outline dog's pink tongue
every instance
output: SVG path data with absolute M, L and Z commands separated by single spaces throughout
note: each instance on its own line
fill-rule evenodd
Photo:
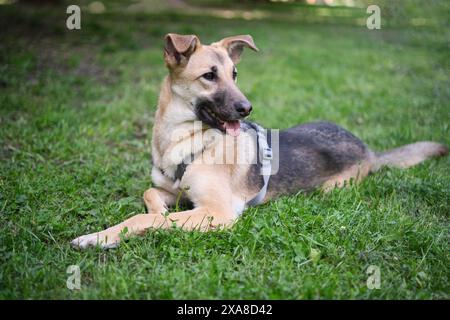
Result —
M 234 137 L 239 136 L 240 132 L 240 122 L 237 120 L 233 120 L 235 121 L 229 121 L 224 123 L 224 126 L 226 130 L 226 133 Z

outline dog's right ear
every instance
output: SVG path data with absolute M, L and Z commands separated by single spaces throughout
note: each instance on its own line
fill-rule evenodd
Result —
M 167 66 L 171 69 L 179 67 L 184 67 L 188 62 L 190 57 L 201 44 L 197 36 L 193 35 L 181 35 L 170 33 L 165 36 L 165 41 L 164 58 Z

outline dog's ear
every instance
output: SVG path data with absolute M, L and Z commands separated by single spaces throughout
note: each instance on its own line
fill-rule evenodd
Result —
M 170 69 L 177 67 L 186 65 L 190 57 L 201 44 L 197 36 L 193 35 L 181 35 L 170 33 L 165 36 L 165 41 L 164 58 L 167 65 Z
M 240 35 L 236 36 L 233 36 L 225 38 L 218 42 L 217 44 L 224 47 L 227 50 L 230 57 L 235 64 L 236 64 L 240 61 L 240 57 L 242 53 L 244 47 L 247 47 L 255 51 L 259 51 L 254 42 L 252 36 L 248 35 Z

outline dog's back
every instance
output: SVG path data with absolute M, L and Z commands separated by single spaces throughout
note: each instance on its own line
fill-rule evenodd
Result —
M 359 139 L 351 133 L 335 124 L 327 122 L 315 122 L 297 126 L 280 132 L 279 139 L 279 155 L 279 171 L 270 178 L 267 199 L 283 194 L 292 194 L 301 191 L 310 191 L 319 187 L 327 189 L 337 186 L 342 186 L 352 179 L 359 181 L 370 173 L 375 171 L 384 166 L 406 168 L 419 163 L 431 157 L 444 155 L 448 154 L 448 148 L 444 145 L 432 142 L 419 142 L 381 153 L 373 152 Z M 258 174 L 253 169 L 250 174 Z

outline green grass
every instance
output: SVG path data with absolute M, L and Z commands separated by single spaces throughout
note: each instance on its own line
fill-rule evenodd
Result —
M 68 242 L 79 235 L 101 230 L 145 209 L 140 195 L 151 185 L 150 135 L 160 83 L 166 72 L 162 59 L 162 37 L 167 32 L 196 33 L 206 43 L 234 34 L 252 33 L 261 53 L 245 52 L 239 68 L 239 85 L 254 105 L 252 119 L 267 127 L 285 128 L 299 123 L 321 119 L 333 121 L 351 130 L 376 151 L 419 140 L 436 140 L 450 145 L 449 127 L 450 111 L 448 28 L 402 27 L 370 31 L 352 20 L 347 23 L 329 18 L 325 21 L 284 21 L 278 17 L 251 20 L 223 19 L 213 16 L 163 11 L 159 14 L 110 12 L 100 15 L 82 14 L 82 31 L 65 30 L 65 8 L 31 8 L 12 5 L 0 7 L 0 175 L 0 298 L 53 299 L 148 298 L 281 299 L 328 298 L 415 299 L 450 298 L 449 269 L 450 157 L 428 162 L 408 170 L 385 170 L 348 189 L 286 197 L 247 211 L 231 230 L 207 233 L 172 231 L 150 231 L 143 237 L 130 239 L 115 250 L 73 250 Z M 74 264 L 81 267 L 81 291 L 66 289 L 67 267 Z M 369 290 L 365 284 L 369 265 L 379 266 L 381 273 L 381 289 Z M 367 16 L 363 11 L 351 11 L 351 15 Z

